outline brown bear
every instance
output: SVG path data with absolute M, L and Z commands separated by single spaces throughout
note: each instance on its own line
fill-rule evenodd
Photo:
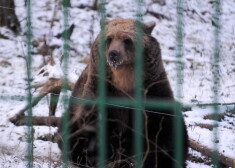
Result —
M 72 97 L 69 110 L 69 133 L 68 137 L 69 145 L 69 156 L 72 162 L 80 166 L 78 167 L 86 166 L 97 167 L 98 163 L 97 158 L 97 115 L 98 111 L 95 105 L 88 105 L 76 104 L 73 100 L 77 98 L 81 99 L 92 98 L 96 98 L 97 94 L 97 82 L 99 77 L 98 70 L 99 34 L 91 48 L 91 58 L 88 65 L 79 78 L 72 92 Z M 106 45 L 106 53 L 105 57 L 106 63 L 106 97 L 112 97 L 134 99 L 134 76 L 136 32 L 136 25 L 137 21 L 133 19 L 127 19 L 117 18 L 107 22 L 105 31 Z M 174 110 L 165 110 L 154 108 L 146 108 L 143 112 L 143 141 L 144 143 L 142 167 L 147 168 L 173 168 L 176 161 L 174 153 L 175 149 L 174 119 L 175 115 Z M 106 119 L 107 129 L 107 167 L 134 167 L 133 134 L 134 130 L 133 121 L 133 116 L 134 110 L 130 108 L 107 106 L 107 115 Z M 145 24 L 137 22 L 143 26 L 143 58 L 144 62 L 143 83 L 143 98 L 148 99 L 174 101 L 173 94 L 162 61 L 160 48 L 159 44 L 155 38 L 150 35 L 155 25 L 154 21 Z M 177 117 L 179 117 L 182 125 L 182 142 L 183 146 L 181 151 L 183 155 L 183 162 L 181 167 L 185 167 L 185 163 L 187 154 L 188 142 L 187 132 L 182 115 Z M 58 142 L 61 149 L 63 145 L 62 140 Z

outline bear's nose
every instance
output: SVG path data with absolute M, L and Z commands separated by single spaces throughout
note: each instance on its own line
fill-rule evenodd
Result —
M 119 58 L 120 54 L 118 51 L 114 50 L 112 50 L 111 52 L 110 50 L 109 57 L 111 62 L 115 62 L 114 63 L 119 61 L 120 57 Z

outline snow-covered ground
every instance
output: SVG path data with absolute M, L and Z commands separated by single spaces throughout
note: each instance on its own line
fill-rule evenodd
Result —
M 21 35 L 15 36 L 9 29 L 0 27 L 0 33 L 9 38 L 0 40 L 0 154 L 0 167 L 18 168 L 25 167 L 27 159 L 25 159 L 27 139 L 27 127 L 23 126 L 16 126 L 9 121 L 9 118 L 15 115 L 19 109 L 25 105 L 26 87 L 26 63 L 25 58 L 27 53 L 25 44 L 26 18 L 26 10 L 24 4 L 25 0 L 15 0 L 16 9 L 16 13 L 21 24 L 22 30 Z M 187 105 L 201 103 L 213 103 L 212 81 L 213 83 L 211 63 L 213 53 L 213 34 L 214 28 L 211 21 L 213 11 L 212 7 L 213 1 L 207 0 L 188 0 L 184 2 L 184 69 L 183 94 L 182 103 Z M 224 118 L 220 121 L 216 122 L 210 119 L 204 119 L 205 115 L 213 113 L 213 109 L 206 107 L 193 107 L 190 111 L 184 112 L 184 114 L 190 138 L 207 147 L 213 148 L 215 143 L 220 153 L 228 157 L 235 159 L 235 115 L 230 112 L 235 109 L 235 104 L 227 106 L 221 106 L 218 113 L 225 113 Z M 89 55 L 90 46 L 99 31 L 99 17 L 97 12 L 88 7 L 93 5 L 93 0 L 71 0 L 70 18 L 69 23 L 76 25 L 71 36 L 71 47 L 69 63 L 69 71 L 78 75 L 83 68 L 79 61 Z M 235 103 L 235 9 L 235 0 L 222 1 L 221 25 L 220 64 L 219 78 L 220 84 L 218 102 L 223 103 Z M 32 72 L 35 75 L 44 64 L 44 57 L 38 53 L 38 48 L 43 45 L 44 38 L 49 46 L 61 46 L 62 40 L 54 37 L 63 30 L 63 17 L 61 7 L 61 2 L 58 0 L 45 0 L 43 1 L 33 1 L 32 8 L 33 43 L 34 42 Z M 153 11 L 161 14 L 166 17 L 160 20 L 147 12 L 143 18 L 145 22 L 150 21 L 156 21 L 156 26 L 152 34 L 157 38 L 161 46 L 163 58 L 168 75 L 174 91 L 176 91 L 175 48 L 176 1 L 166 1 L 166 5 L 160 5 L 161 0 L 146 0 L 143 7 L 143 11 Z M 59 167 L 62 165 L 60 157 L 60 151 L 56 143 L 41 140 L 50 134 L 54 134 L 58 128 L 42 126 L 34 126 L 34 165 L 36 168 Z M 130 18 L 135 18 L 136 6 L 133 0 L 129 0 L 121 1 L 115 0 L 110 0 L 106 6 L 108 19 L 119 17 Z M 210 160 L 196 151 L 190 149 L 190 155 L 200 158 L 205 162 L 189 160 L 187 168 L 198 168 L 199 166 L 203 168 L 211 167 Z M 44 98 L 33 110 L 33 115 L 38 116 L 48 116 L 48 98 Z M 217 131 L 211 131 L 208 129 L 199 127 L 198 124 L 214 124 L 218 124 Z M 52 55 L 59 58 L 62 52 L 61 48 L 55 48 Z M 63 107 L 60 104 L 55 116 L 61 116 Z M 214 138 L 214 132 L 217 132 L 217 139 Z

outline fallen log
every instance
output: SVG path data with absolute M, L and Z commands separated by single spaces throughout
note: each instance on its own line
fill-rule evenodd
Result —
M 61 117 L 50 116 L 48 117 L 32 117 L 32 125 L 43 126 L 59 126 L 59 125 L 61 121 Z M 17 126 L 27 125 L 28 117 L 23 117 L 17 120 L 18 121 L 13 121 L 13 123 Z
M 200 126 L 198 127 L 209 129 L 211 132 L 214 128 L 218 127 L 218 125 L 206 124 L 201 123 L 198 123 L 194 125 L 196 126 Z
M 38 104 L 41 99 L 47 95 L 51 93 L 55 96 L 59 95 L 59 93 L 63 85 L 63 80 L 61 79 L 54 79 L 52 78 L 44 84 L 43 84 L 39 86 L 34 86 L 34 88 L 36 88 L 41 87 L 41 91 L 39 93 L 32 101 L 32 103 L 27 105 L 12 117 L 10 119 L 11 122 L 17 125 L 18 125 L 17 122 L 21 122 L 21 120 L 23 120 L 25 116 L 24 112 Z M 58 101 L 58 96 L 56 102 L 53 103 L 51 100 L 50 105 L 50 110 L 49 115 L 54 115 L 55 113 L 56 106 Z M 74 84 L 70 82 L 68 82 L 69 89 L 70 89 L 71 91 L 74 86 Z M 50 99 L 53 100 L 54 98 Z
M 190 139 L 189 142 L 190 147 L 195 150 L 203 154 L 204 155 L 211 157 L 213 152 L 213 150 L 208 148 L 209 147 L 203 146 L 205 145 L 200 144 L 194 140 Z M 234 168 L 235 166 L 235 159 L 233 159 L 229 157 L 222 155 L 224 154 L 218 153 L 218 158 L 219 162 L 227 166 Z

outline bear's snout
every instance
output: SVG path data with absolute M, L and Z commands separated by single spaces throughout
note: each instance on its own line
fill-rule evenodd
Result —
M 110 61 L 116 63 L 114 62 L 119 62 L 120 58 L 120 52 L 116 51 L 117 50 L 112 50 L 111 52 L 110 50 L 109 57 Z
M 117 68 L 117 66 L 121 65 L 123 62 L 123 60 L 122 60 L 120 52 L 116 50 L 111 50 L 108 54 L 108 61 L 107 61 L 109 65 L 114 67 Z

